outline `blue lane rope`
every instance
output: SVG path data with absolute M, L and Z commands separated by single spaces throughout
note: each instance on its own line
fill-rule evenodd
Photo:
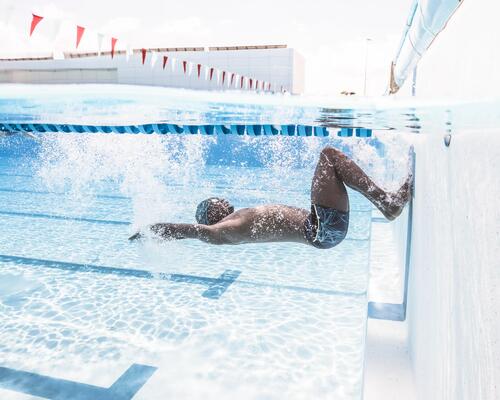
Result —
M 36 123 L 0 123 L 0 132 L 18 133 L 54 133 L 58 132 L 73 133 L 105 133 L 128 134 L 190 134 L 213 135 L 228 135 L 273 136 L 277 135 L 309 137 L 309 136 L 324 137 L 330 136 L 330 132 L 328 128 L 322 126 L 300 125 L 241 124 L 221 125 L 181 125 L 165 123 L 155 124 L 98 126 L 90 125 Z M 364 128 L 341 128 L 336 135 L 340 137 L 348 137 L 353 136 L 354 129 L 356 137 L 372 137 L 372 130 Z

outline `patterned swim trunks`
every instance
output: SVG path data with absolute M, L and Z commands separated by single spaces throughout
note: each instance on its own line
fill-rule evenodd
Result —
M 313 204 L 311 206 L 311 212 L 305 222 L 304 228 L 305 230 L 305 237 L 308 242 L 316 248 L 325 249 L 329 249 L 339 244 L 345 237 L 348 231 L 349 219 L 349 212 L 343 212 L 333 208 L 329 208 Z

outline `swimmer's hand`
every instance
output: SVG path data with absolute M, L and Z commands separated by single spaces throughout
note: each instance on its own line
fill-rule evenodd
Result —
M 138 232 L 128 238 L 129 241 L 132 241 L 140 239 L 144 237 L 144 236 L 139 230 Z

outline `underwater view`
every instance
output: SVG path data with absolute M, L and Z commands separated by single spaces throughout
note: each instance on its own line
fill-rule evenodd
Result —
M 149 234 L 145 240 L 133 242 L 126 240 L 136 230 L 157 222 L 194 222 L 196 206 L 203 199 L 214 195 L 229 199 L 236 209 L 263 204 L 285 204 L 309 209 L 311 180 L 321 148 L 331 144 L 344 150 L 388 190 L 398 188 L 408 172 L 407 147 L 388 130 L 373 138 L 335 137 L 182 135 L 35 133 L 22 133 L 1 137 L 0 212 L 4 233 L 0 248 L 2 282 L 0 348 L 5 365 L 24 370 L 44 365 L 43 374 L 70 381 L 91 382 L 106 388 L 132 365 L 145 366 L 148 383 L 136 398 L 252 398 L 331 398 L 360 399 L 362 388 L 371 226 L 373 206 L 359 194 L 350 190 L 350 219 L 348 235 L 340 245 L 326 252 L 300 243 L 249 244 L 242 246 L 213 246 L 193 240 L 163 241 Z M 11 121 L 10 104 L 1 109 L 2 122 L 51 121 L 53 104 L 25 98 L 15 106 L 23 111 L 23 121 Z M 199 118 L 214 104 L 191 104 L 198 125 L 213 122 Z M 109 118 L 119 119 L 115 112 L 111 115 L 93 116 L 96 127 Z M 102 114 L 117 107 L 103 100 Z M 80 120 L 80 115 L 63 114 L 67 122 Z M 251 117 L 260 114 L 254 109 L 241 109 Z M 95 99 L 88 107 L 100 109 Z M 176 109 L 168 108 L 169 115 L 177 115 Z M 224 120 L 224 111 L 213 114 Z M 132 116 L 126 113 L 124 120 L 130 123 Z M 383 157 L 391 154 L 391 163 Z

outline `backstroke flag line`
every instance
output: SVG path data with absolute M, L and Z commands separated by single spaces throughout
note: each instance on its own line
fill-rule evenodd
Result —
M 244 90 L 248 89 L 253 90 L 271 91 L 272 87 L 276 90 L 277 85 L 263 80 L 247 77 L 225 70 L 200 64 L 196 64 L 187 60 L 182 60 L 182 70 L 185 76 L 190 76 L 196 66 L 197 77 L 201 79 L 202 69 L 204 70 L 204 76 L 205 80 L 214 81 L 217 86 L 232 88 Z M 29 36 L 31 37 L 42 20 L 47 20 L 43 22 L 49 25 L 42 30 L 48 31 L 49 40 L 54 43 L 59 33 L 62 22 L 63 21 L 57 18 L 45 19 L 47 17 L 32 13 L 32 16 L 29 31 Z M 142 65 L 144 65 L 147 57 L 147 53 L 151 53 L 149 65 L 153 69 L 158 59 L 160 49 L 154 50 L 141 48 L 140 52 L 141 56 Z M 86 27 L 80 25 L 76 25 L 76 49 L 79 48 L 81 41 L 86 31 Z M 97 56 L 101 56 L 103 42 L 105 34 L 101 33 L 97 33 L 97 43 L 98 47 Z M 114 58 L 118 38 L 114 37 L 110 37 L 111 45 L 111 58 Z M 133 49 L 125 42 L 126 49 L 124 54 L 127 62 L 134 53 Z M 176 73 L 176 58 L 171 58 L 170 63 L 172 72 Z M 162 68 L 165 69 L 169 61 L 169 56 L 164 55 L 163 58 Z M 12 11 L 12 7 L 5 12 L 8 14 Z M 9 18 L 9 16 L 4 15 L 2 19 Z M 281 85 L 281 92 L 284 92 L 284 87 Z M 216 80 L 214 80 L 214 71 Z
M 77 49 L 79 45 L 83 35 L 85 31 L 85 28 L 81 26 L 77 26 L 76 29 L 77 27 L 76 45 L 76 47 Z
M 118 40 L 117 38 L 112 37 L 111 40 L 111 58 L 114 58 L 115 48 L 116 44 Z
M 28 36 L 32 36 L 33 33 L 35 29 L 40 22 L 43 18 L 42 16 L 39 16 L 35 14 L 32 14 L 32 19 L 30 29 L 30 35 Z

